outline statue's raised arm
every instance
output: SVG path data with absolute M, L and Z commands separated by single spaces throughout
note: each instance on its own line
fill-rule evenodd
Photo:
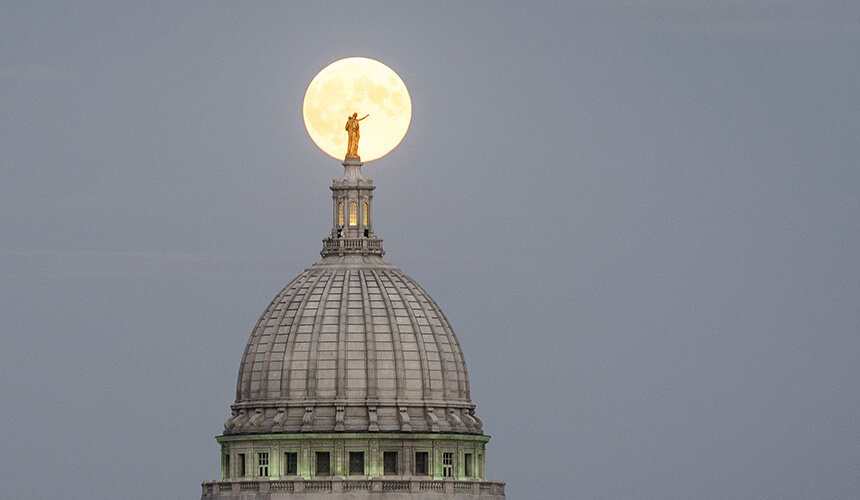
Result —
M 357 120 L 358 121 L 359 121 L 363 120 L 369 116 L 369 113 L 367 114 L 363 117 Z

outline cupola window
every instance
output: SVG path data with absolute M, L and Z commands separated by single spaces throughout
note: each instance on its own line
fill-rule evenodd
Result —
M 364 201 L 363 205 L 362 220 L 362 224 L 365 226 L 369 225 L 368 224 L 368 203 Z
M 338 205 L 338 226 L 343 226 L 344 224 L 344 207 L 342 202 L 341 201 Z
M 349 226 L 353 226 L 357 225 L 357 204 L 354 202 L 350 202 L 349 207 Z

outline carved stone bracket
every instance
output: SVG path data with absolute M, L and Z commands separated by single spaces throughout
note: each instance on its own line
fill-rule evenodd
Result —
M 344 421 L 344 406 L 337 406 L 336 409 L 335 426 L 334 430 L 337 432 L 341 432 L 345 430 Z
M 233 422 L 236 418 L 238 415 L 238 411 L 236 410 L 232 410 L 231 412 L 231 416 L 224 422 L 224 426 L 225 430 L 228 430 L 232 428 L 234 424 Z
M 427 407 L 425 415 L 426 415 L 426 419 L 430 428 L 431 432 L 439 432 L 438 418 L 435 414 L 434 407 Z
M 458 414 L 457 410 L 454 408 L 448 408 L 448 420 L 452 427 L 457 428 L 462 427 L 463 423 Z
M 477 423 L 475 419 L 470 415 L 470 409 L 462 409 L 461 412 L 462 419 L 464 422 L 467 428 L 471 430 L 475 428 Z
M 273 420 L 274 425 L 279 426 L 283 426 L 286 422 L 286 408 L 278 408 L 277 413 Z
M 225 424 L 225 428 L 238 428 L 242 427 L 245 423 L 247 419 L 247 410 L 243 409 L 238 410 L 238 414 L 229 419 Z
M 310 406 L 305 407 L 305 412 L 302 418 L 302 424 L 301 431 L 305 432 L 313 430 L 313 413 L 314 407 Z
M 248 426 L 252 426 L 255 427 L 259 426 L 262 422 L 264 418 L 264 413 L 262 408 L 258 408 L 254 410 L 254 413 L 248 421 Z
M 475 426 L 476 430 L 478 433 L 482 433 L 483 423 L 481 419 L 476 416 L 474 408 L 469 410 L 470 415 L 475 421 L 476 422 Z
M 375 432 L 379 431 L 378 423 L 377 422 L 378 418 L 377 411 L 377 407 L 371 405 L 368 409 L 368 418 L 369 420 L 368 431 Z
M 399 415 L 401 423 L 401 431 L 406 432 L 412 432 L 412 427 L 410 423 L 410 418 L 406 407 L 399 407 Z

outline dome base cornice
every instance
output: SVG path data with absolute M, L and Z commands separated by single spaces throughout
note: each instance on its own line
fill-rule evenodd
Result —
M 281 401 L 255 402 L 233 404 L 231 417 L 224 424 L 224 435 L 236 435 L 278 433 L 344 432 L 385 432 L 418 433 L 425 432 L 483 435 L 483 423 L 475 415 L 474 405 L 470 403 L 442 403 L 437 406 L 429 405 L 425 402 L 400 403 L 366 401 L 312 402 L 285 402 Z

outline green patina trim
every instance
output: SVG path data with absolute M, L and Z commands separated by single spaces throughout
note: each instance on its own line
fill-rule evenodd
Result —
M 443 466 L 444 454 L 452 453 L 452 467 L 451 476 L 457 479 L 484 479 L 484 446 L 491 440 L 488 435 L 433 433 L 370 433 L 364 432 L 312 433 L 287 433 L 224 435 L 215 438 L 222 447 L 222 478 L 241 476 L 246 477 L 259 477 L 259 453 L 275 453 L 268 456 L 269 477 L 283 476 L 282 453 L 297 453 L 297 476 L 311 478 L 316 476 L 313 463 L 315 452 L 331 452 L 330 472 L 323 476 L 348 476 L 348 454 L 352 451 L 370 452 L 364 456 L 365 474 L 355 475 L 365 477 L 383 476 L 382 452 L 388 450 L 409 452 L 407 464 L 399 463 L 397 475 L 401 477 L 429 477 L 440 479 L 447 475 Z M 413 452 L 429 453 L 427 474 L 413 475 Z M 464 453 L 470 453 L 470 473 L 465 476 Z M 236 467 L 242 468 L 238 457 L 244 454 L 246 458 L 244 472 L 237 471 Z M 225 459 L 229 454 L 235 461 L 229 467 Z

